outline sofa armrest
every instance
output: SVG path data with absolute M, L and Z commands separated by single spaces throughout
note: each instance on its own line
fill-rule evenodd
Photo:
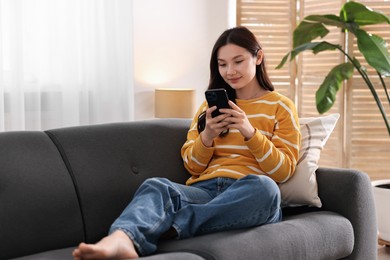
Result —
M 319 196 L 323 204 L 323 209 L 339 213 L 349 219 L 354 229 L 354 241 L 355 239 L 354 249 L 349 259 L 377 259 L 377 228 L 375 206 L 372 190 L 371 182 L 367 174 L 357 170 L 336 168 L 320 168 L 316 172 L 317 176 Z

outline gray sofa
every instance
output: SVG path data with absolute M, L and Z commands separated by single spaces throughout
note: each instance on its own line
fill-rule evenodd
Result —
M 189 124 L 189 120 L 171 119 L 158 119 L 139 122 L 116 123 L 56 129 L 43 131 L 0 132 L 0 259 L 71 259 L 71 251 L 82 241 L 95 242 L 105 236 L 110 225 L 128 203 L 139 185 L 147 178 L 156 176 L 165 177 L 182 184 L 189 176 L 183 166 L 180 155 L 180 149 L 185 140 Z M 142 259 L 182 259 L 186 260 L 207 259 L 227 260 L 232 259 L 376 259 L 377 242 L 375 210 L 370 181 L 366 174 L 355 170 L 320 168 L 317 172 L 319 194 L 323 204 L 321 209 L 305 207 L 283 209 L 284 217 L 281 223 L 234 231 L 218 233 L 181 240 L 161 240 L 157 254 Z

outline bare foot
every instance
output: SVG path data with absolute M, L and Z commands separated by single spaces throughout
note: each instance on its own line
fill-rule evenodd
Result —
M 78 248 L 74 250 L 72 254 L 75 260 L 94 259 L 133 259 L 139 257 L 131 240 L 123 231 L 118 230 L 110 235 L 104 238 L 96 244 L 89 244 L 81 243 Z

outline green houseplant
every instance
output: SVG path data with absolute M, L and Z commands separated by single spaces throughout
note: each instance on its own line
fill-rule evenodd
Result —
M 315 54 L 324 51 L 337 50 L 343 53 L 347 59 L 347 61 L 332 68 L 320 86 L 316 93 L 316 104 L 318 112 L 322 114 L 329 110 L 335 102 L 337 93 L 341 86 L 343 81 L 351 78 L 355 68 L 360 74 L 370 90 L 378 106 L 390 136 L 390 124 L 381 101 L 375 88 L 368 76 L 366 69 L 361 65 L 357 59 L 346 52 L 341 45 L 332 43 L 325 41 L 312 41 L 317 38 L 326 36 L 330 31 L 325 26 L 335 26 L 341 29 L 342 33 L 351 32 L 357 39 L 358 49 L 364 57 L 369 65 L 375 69 L 378 75 L 388 102 L 390 107 L 390 99 L 384 77 L 390 76 L 390 56 L 386 42 L 380 37 L 376 35 L 372 35 L 362 28 L 362 26 L 383 23 L 390 24 L 390 18 L 380 12 L 374 11 L 362 4 L 355 2 L 347 2 L 342 6 L 339 16 L 330 14 L 326 15 L 309 15 L 303 19 L 293 33 L 293 49 L 285 55 L 280 63 L 276 68 L 279 69 L 285 64 L 290 55 L 290 62 L 300 53 L 307 50 L 311 50 Z

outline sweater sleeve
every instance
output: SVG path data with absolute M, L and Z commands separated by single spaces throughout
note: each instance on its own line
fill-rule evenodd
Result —
M 301 137 L 297 113 L 294 104 L 290 101 L 283 100 L 280 104 L 275 115 L 275 128 L 272 137 L 268 138 L 257 129 L 254 136 L 246 142 L 249 149 L 255 157 L 259 165 L 263 172 L 277 182 L 280 183 L 286 182 L 293 174 L 298 160 Z
M 209 163 L 212 158 L 214 151 L 214 147 L 206 147 L 201 140 L 200 135 L 197 130 L 198 118 L 199 114 L 207 109 L 205 101 L 200 107 L 193 120 L 192 121 L 190 128 L 187 134 L 187 140 L 182 147 L 181 151 L 181 155 L 184 163 L 185 168 L 193 175 L 198 176 L 207 168 Z

